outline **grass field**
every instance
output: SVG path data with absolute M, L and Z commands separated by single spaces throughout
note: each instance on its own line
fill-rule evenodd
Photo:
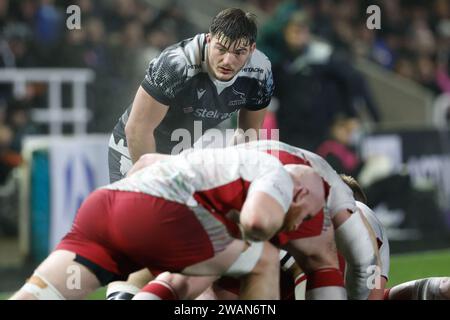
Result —
M 388 285 L 391 286 L 411 280 L 416 279 L 434 276 L 450 276 L 450 250 L 442 250 L 438 251 L 425 252 L 418 254 L 412 254 L 396 255 L 391 257 L 390 277 Z M 103 300 L 105 296 L 105 289 L 102 288 L 90 295 L 89 299 L 94 300 Z M 0 294 L 0 300 L 6 298 L 9 294 Z
M 391 257 L 390 276 L 388 284 L 391 286 L 411 280 L 416 279 L 434 276 L 450 276 L 450 250 L 440 250 L 438 251 L 433 251 L 417 254 L 396 255 Z

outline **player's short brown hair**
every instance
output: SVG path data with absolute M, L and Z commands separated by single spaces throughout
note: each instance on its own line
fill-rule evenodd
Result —
M 356 179 L 351 176 L 345 175 L 346 174 L 341 174 L 340 176 L 343 181 L 348 185 L 353 192 L 355 199 L 356 200 L 365 204 L 367 204 L 367 197 L 364 192 L 362 188 L 356 180 Z
M 256 16 L 253 14 L 237 8 L 229 8 L 220 12 L 214 17 L 210 26 L 209 31 L 212 36 L 216 36 L 220 39 L 226 39 L 227 45 L 230 45 L 236 41 L 240 40 L 244 40 L 246 45 L 251 45 L 256 42 L 257 33 Z

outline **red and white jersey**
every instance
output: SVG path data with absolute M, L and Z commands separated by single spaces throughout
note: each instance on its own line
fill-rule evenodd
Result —
M 226 214 L 232 211 L 240 211 L 248 194 L 255 191 L 263 191 L 277 200 L 286 213 L 291 203 L 293 194 L 293 181 L 279 160 L 265 153 L 254 150 L 239 149 L 231 147 L 223 149 L 209 149 L 199 150 L 191 149 L 138 171 L 131 176 L 104 187 L 108 189 L 142 193 L 163 198 L 167 200 L 184 204 L 189 207 L 202 207 L 223 222 L 227 224 Z
M 353 213 L 356 209 L 356 206 L 352 190 L 344 183 L 338 173 L 320 156 L 312 152 L 286 144 L 282 142 L 274 140 L 259 140 L 243 144 L 237 145 L 236 148 L 244 148 L 252 150 L 256 150 L 269 153 L 280 160 L 284 164 L 302 164 L 311 166 L 324 180 L 331 187 L 327 201 L 327 210 L 332 218 L 337 212 L 343 210 L 349 210 Z
M 363 203 L 356 201 L 358 209 L 364 216 L 367 220 L 376 237 L 381 263 L 381 275 L 387 279 L 388 279 L 390 264 L 390 251 L 389 244 L 386 231 L 381 223 L 374 213 L 368 206 Z

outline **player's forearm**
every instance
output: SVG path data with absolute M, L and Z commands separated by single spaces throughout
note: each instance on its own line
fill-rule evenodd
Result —
M 135 163 L 143 154 L 156 152 L 156 147 L 154 135 L 154 131 L 159 125 L 166 115 L 168 111 L 168 106 L 162 104 L 156 100 L 145 91 L 142 86 L 138 88 L 128 120 L 125 126 L 125 131 L 128 147 L 132 162 Z
M 127 139 L 128 147 L 132 162 L 135 163 L 139 160 L 141 156 L 148 153 L 152 153 L 156 152 L 156 145 L 154 136 L 153 132 L 144 134 L 141 133 L 137 130 L 130 130 L 127 134 Z
M 235 131 L 233 138 L 230 145 L 235 145 L 259 139 L 259 131 L 262 126 L 266 111 L 266 108 L 261 110 L 255 111 L 251 111 L 244 109 L 240 109 L 238 116 L 238 127 Z

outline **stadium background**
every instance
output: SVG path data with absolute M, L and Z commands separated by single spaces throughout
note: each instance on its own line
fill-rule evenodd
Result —
M 300 51 L 286 50 L 285 27 L 291 23 L 301 28 L 307 26 L 313 35 L 310 45 L 328 49 L 340 64 L 356 88 L 349 100 L 355 113 L 349 121 L 333 122 L 323 118 L 324 109 L 313 110 L 324 123 L 324 141 L 336 139 L 332 134 L 335 124 L 352 124 L 349 135 L 358 137 L 349 148 L 360 161 L 358 177 L 367 191 L 371 205 L 388 230 L 392 252 L 390 285 L 426 276 L 448 276 L 450 272 L 450 146 L 447 111 L 450 107 L 450 4 L 447 0 L 419 1 L 382 0 L 378 1 L 351 0 L 285 1 L 278 0 L 216 1 L 193 0 L 183 1 L 153 0 L 86 0 L 72 1 L 32 0 L 0 0 L 0 290 L 2 299 L 18 287 L 64 233 L 83 198 L 96 187 L 107 182 L 106 156 L 108 136 L 118 118 L 131 101 L 149 61 L 167 46 L 197 33 L 206 31 L 212 17 L 225 7 L 239 7 L 257 14 L 260 29 L 257 46 L 270 57 L 276 73 L 288 59 L 301 57 L 307 64 L 318 60 L 321 53 L 312 50 L 309 57 Z M 279 125 L 281 140 L 301 141 L 301 132 L 286 137 L 283 132 L 291 132 L 286 115 L 300 128 L 302 123 L 297 112 L 305 103 L 278 90 L 265 124 L 269 129 Z M 366 23 L 371 14 L 365 11 L 373 3 L 381 8 L 380 30 L 370 30 Z M 78 5 L 81 10 L 81 29 L 69 30 L 65 21 L 76 11 L 65 12 L 70 5 Z M 341 120 L 341 110 L 336 110 L 332 96 L 322 101 Z M 304 97 L 310 94 L 300 83 L 291 82 L 292 89 Z M 103 298 L 101 293 L 93 297 Z

